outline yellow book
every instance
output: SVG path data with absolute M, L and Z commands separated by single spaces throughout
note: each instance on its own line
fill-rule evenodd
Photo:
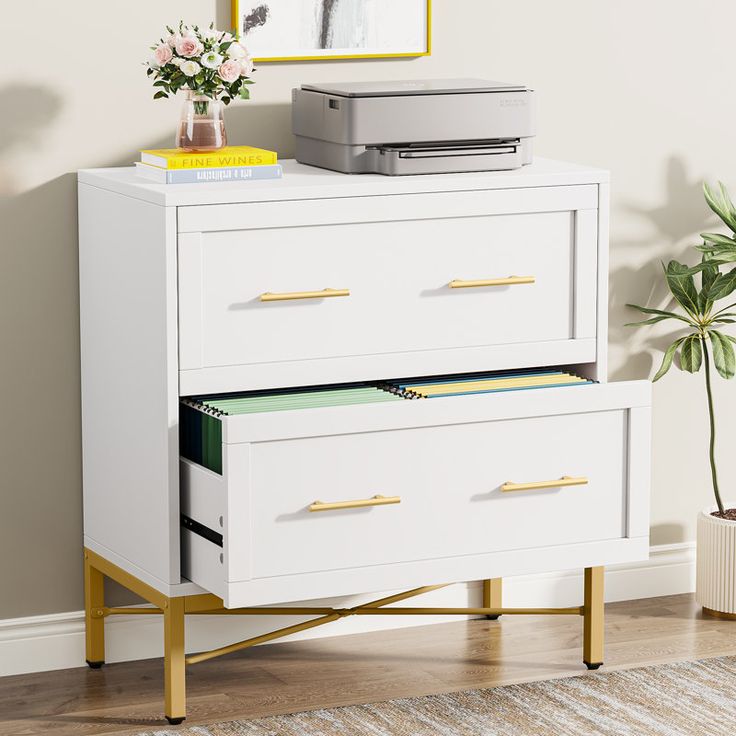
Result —
M 141 162 L 158 168 L 171 170 L 184 169 L 216 168 L 272 165 L 277 163 L 277 153 L 275 152 L 250 146 L 227 146 L 215 151 L 192 152 L 179 149 L 157 149 L 141 151 Z

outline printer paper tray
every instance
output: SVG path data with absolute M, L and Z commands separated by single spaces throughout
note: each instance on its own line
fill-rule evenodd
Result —
M 522 164 L 522 154 L 520 141 L 500 141 L 472 145 L 464 144 L 454 145 L 450 144 L 408 145 L 404 146 L 394 145 L 379 146 L 369 149 L 373 155 L 374 171 L 388 175 L 403 175 L 460 172 L 499 170 L 519 168 Z

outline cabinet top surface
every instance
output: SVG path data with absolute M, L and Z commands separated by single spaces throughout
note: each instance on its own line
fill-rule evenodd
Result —
M 162 206 L 183 206 L 367 196 L 432 192 L 594 184 L 608 181 L 608 171 L 539 157 L 531 164 L 515 170 L 506 171 L 404 176 L 393 177 L 369 174 L 344 174 L 301 164 L 292 159 L 282 160 L 284 175 L 280 180 L 163 185 L 149 182 L 137 176 L 134 167 L 88 169 L 78 171 L 78 182 Z

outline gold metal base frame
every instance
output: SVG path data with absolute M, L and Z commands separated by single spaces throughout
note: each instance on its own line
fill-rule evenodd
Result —
M 332 622 L 351 615 L 475 615 L 495 619 L 502 615 L 578 615 L 583 617 L 583 661 L 589 669 L 597 669 L 603 662 L 603 567 L 586 568 L 584 578 L 584 605 L 565 608 L 502 608 L 502 578 L 483 581 L 483 606 L 462 608 L 414 607 L 385 608 L 392 604 L 444 587 L 445 584 L 420 587 L 350 608 L 310 607 L 258 607 L 227 609 L 220 598 L 211 594 L 194 595 L 170 598 L 92 551 L 85 548 L 84 559 L 86 641 L 86 659 L 91 668 L 100 668 L 104 663 L 104 619 L 111 615 L 164 615 L 165 715 L 171 724 L 181 723 L 186 716 L 185 695 L 185 665 L 191 665 Z M 263 615 L 314 616 L 308 620 L 213 650 L 185 656 L 184 620 L 186 615 Z M 103 577 L 109 577 L 151 603 L 153 607 L 106 607 L 104 601 Z

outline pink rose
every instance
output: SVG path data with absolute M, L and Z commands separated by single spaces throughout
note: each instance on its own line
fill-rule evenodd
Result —
M 221 79 L 227 83 L 231 83 L 237 80 L 241 75 L 241 66 L 240 62 L 234 59 L 229 59 L 219 66 L 218 73 Z
M 154 56 L 157 62 L 160 66 L 164 66 L 166 64 L 172 59 L 173 55 L 171 47 L 167 44 L 161 44 L 156 48 L 154 52 Z
M 202 49 L 201 45 L 196 37 L 192 36 L 184 36 L 176 41 L 176 45 L 175 47 L 178 54 L 183 57 L 188 58 L 198 55 Z

